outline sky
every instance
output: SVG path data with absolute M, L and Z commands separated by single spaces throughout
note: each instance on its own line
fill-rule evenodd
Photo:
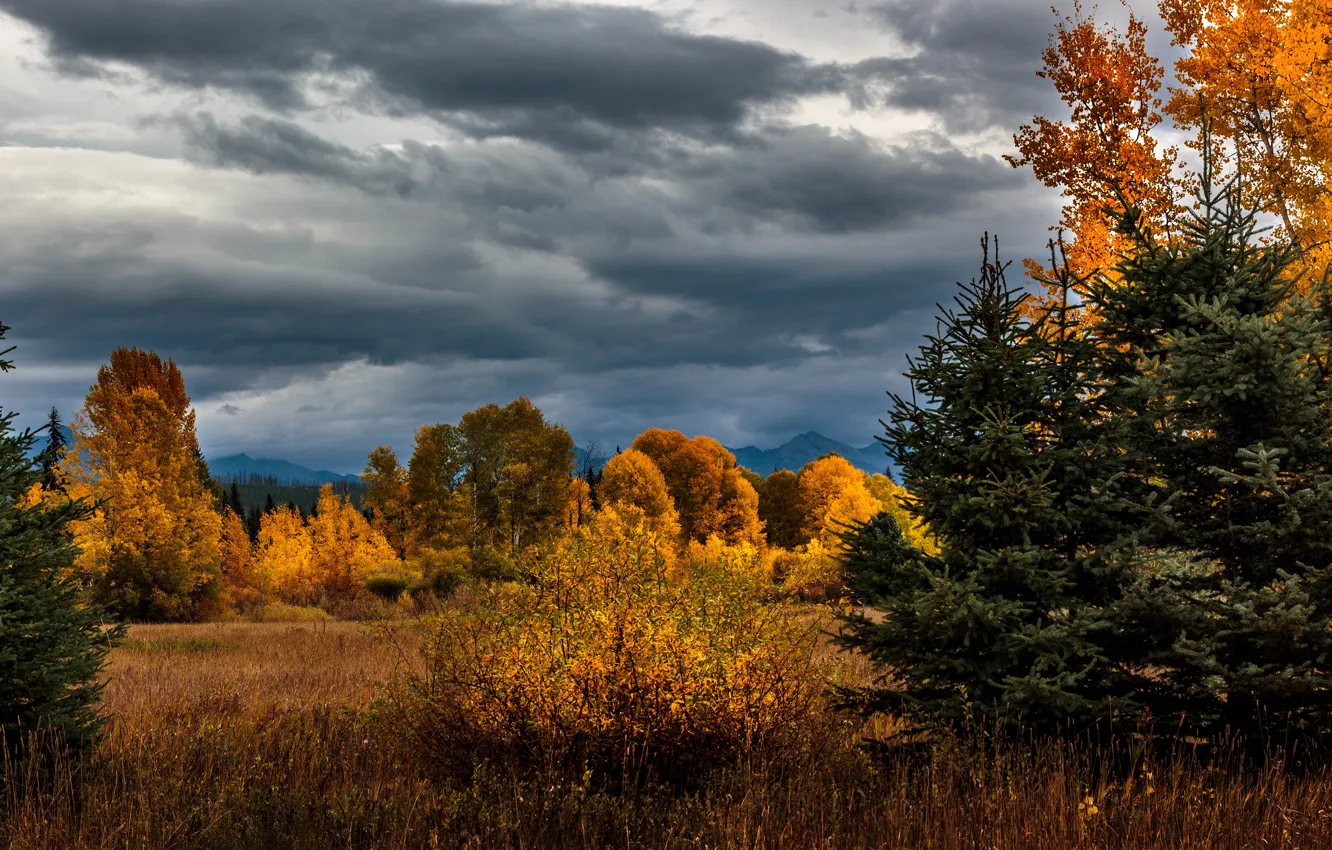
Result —
M 809 429 L 858 446 L 873 442 L 905 366 L 957 282 L 977 274 L 982 232 L 998 233 L 1003 260 L 1040 255 L 1059 210 L 1059 194 L 1003 161 L 1018 126 L 1035 114 L 1063 115 L 1057 97 L 1035 73 L 1055 18 L 1046 0 L 628 0 L 594 3 L 381 0 L 0 0 L 0 312 L 18 369 L 0 378 L 0 403 L 35 427 L 53 404 L 68 419 L 116 346 L 146 347 L 177 361 L 197 410 L 199 442 L 210 457 L 242 452 L 355 473 L 378 444 L 409 454 L 413 429 L 524 394 L 582 443 L 625 444 L 651 425 L 767 448 Z

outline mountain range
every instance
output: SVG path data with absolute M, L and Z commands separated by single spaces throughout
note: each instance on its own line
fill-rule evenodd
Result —
M 890 467 L 882 445 L 876 442 L 861 448 L 857 448 L 810 430 L 797 436 L 775 449 L 760 449 L 753 446 L 738 448 L 728 448 L 736 457 L 738 464 L 764 476 L 778 469 L 798 470 L 807 463 L 829 453 L 839 455 L 864 472 L 883 474 Z
M 890 467 L 882 447 L 876 443 L 860 448 L 832 439 L 812 430 L 796 436 L 782 445 L 771 449 L 761 449 L 751 445 L 738 448 L 727 447 L 736 457 L 737 463 L 765 477 L 777 469 L 798 470 L 807 463 L 825 454 L 832 453 L 842 456 L 857 468 L 870 473 L 882 473 Z M 316 470 L 282 459 L 252 458 L 243 453 L 208 460 L 208 467 L 217 479 L 246 478 L 251 475 L 271 477 L 284 484 L 298 483 L 319 485 L 330 482 L 357 482 L 360 477 L 354 474 L 342 474 L 323 469 Z M 38 452 L 45 443 L 44 437 L 34 447 L 33 453 Z M 582 448 L 576 450 L 580 467 L 584 457 Z M 72 441 L 72 436 L 66 428 L 67 441 Z
M 324 469 L 316 470 L 282 459 L 252 458 L 243 453 L 206 461 L 214 478 L 225 481 L 238 477 L 243 481 L 252 475 L 271 477 L 284 484 L 321 484 L 333 482 L 359 482 L 359 476 L 352 474 L 341 474 Z

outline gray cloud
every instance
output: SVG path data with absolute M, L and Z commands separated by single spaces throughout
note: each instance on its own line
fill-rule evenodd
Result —
M 0 0 L 0 7 L 37 28 L 62 86 L 113 91 L 127 141 L 100 129 L 96 143 L 25 130 L 0 149 L 0 305 L 21 346 L 20 377 L 6 379 L 23 409 L 74 408 L 112 347 L 139 344 L 178 360 L 198 406 L 206 451 L 264 453 L 354 472 L 374 444 L 404 445 L 421 422 L 453 420 L 475 405 L 526 394 L 576 433 L 613 446 L 653 424 L 768 446 L 811 428 L 860 445 L 869 442 L 903 361 L 955 280 L 973 275 L 980 231 L 1000 229 L 1015 257 L 1038 252 L 1053 204 L 1007 165 L 933 133 L 878 137 L 813 123 L 797 127 L 784 107 L 808 94 L 842 90 L 853 73 L 867 96 L 940 114 L 948 126 L 984 127 L 1002 118 L 968 94 L 1029 73 L 1039 60 L 995 44 L 950 71 L 974 27 L 916 4 L 882 3 L 877 15 L 917 56 L 826 67 L 762 43 L 682 33 L 651 11 L 599 6 L 352 0 Z M 952 17 L 985 16 L 985 8 L 951 2 Z
M 755 108 L 780 106 L 799 96 L 838 89 L 844 82 L 841 68 L 815 65 L 798 56 L 760 43 L 679 32 L 651 11 L 611 6 L 551 6 L 433 0 L 219 0 L 191 4 L 164 0 L 0 0 L 0 8 L 40 29 L 57 68 L 71 75 L 107 76 L 126 63 L 166 85 L 240 92 L 280 112 L 312 108 L 312 91 L 390 115 L 428 114 L 476 137 L 511 136 L 538 139 L 565 150 L 594 151 L 617 145 L 620 133 L 661 131 L 703 138 L 724 138 L 733 133 Z
M 1020 123 L 1059 104 L 1048 82 L 1035 76 L 1041 65 L 1041 54 L 1055 20 L 1048 4 L 1019 0 L 884 0 L 868 7 L 875 18 L 913 52 L 911 56 L 876 58 L 859 62 L 855 68 L 864 85 L 859 98 L 937 115 L 950 132 L 967 132 L 996 127 L 1010 131 Z
M 554 217 L 578 219 L 597 189 L 616 177 L 626 178 L 617 189 L 635 194 L 633 201 L 604 211 L 596 225 L 613 230 L 631 227 L 634 235 L 668 235 L 664 217 L 643 216 L 642 211 L 670 207 L 696 221 L 706 219 L 712 230 L 751 227 L 755 221 L 775 221 L 791 229 L 836 232 L 867 230 L 946 213 L 984 193 L 1021 187 L 1025 180 L 993 156 L 964 154 L 939 136 L 926 136 L 906 145 L 881 145 L 861 134 L 835 135 L 822 126 L 770 127 L 748 135 L 743 144 L 680 155 L 669 163 L 642 162 L 636 172 L 603 175 L 585 161 L 551 157 L 534 150 L 508 150 L 502 160 L 465 149 L 455 153 L 408 140 L 397 151 L 383 148 L 363 152 L 329 142 L 292 122 L 251 115 L 228 127 L 205 114 L 174 116 L 197 162 L 262 174 L 287 174 L 325 179 L 369 192 L 437 202 L 452 201 L 466 205 L 472 219 L 493 222 L 492 236 L 525 247 L 556 250 Z M 679 187 L 673 203 L 639 180 L 643 177 L 670 180 Z M 596 201 L 605 205 L 613 192 L 604 192 Z

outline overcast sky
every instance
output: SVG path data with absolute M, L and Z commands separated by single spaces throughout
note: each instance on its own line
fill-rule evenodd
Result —
M 0 0 L 0 319 L 11 326 L 18 371 L 1 378 L 0 402 L 33 425 L 53 403 L 70 417 L 113 347 L 140 345 L 177 360 L 197 408 L 199 437 L 207 455 L 250 453 L 354 472 L 380 443 L 410 451 L 412 429 L 525 394 L 576 437 L 614 448 L 653 424 L 768 448 L 809 429 L 861 446 L 872 441 L 904 363 L 956 281 L 976 273 L 982 231 L 998 232 L 1006 259 L 1038 254 L 1058 211 L 1058 196 L 1002 161 L 1016 127 L 1035 113 L 1060 114 L 1053 92 L 1035 75 L 1053 18 L 1047 0 L 651 0 L 581 3 L 368 0 Z

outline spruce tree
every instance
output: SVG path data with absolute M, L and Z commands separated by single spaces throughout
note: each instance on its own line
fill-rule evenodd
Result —
M 1153 543 L 1164 550 L 1125 603 L 1121 618 L 1124 637 L 1148 648 L 1157 673 L 1144 694 L 1161 726 L 1196 736 L 1239 735 L 1255 748 L 1288 743 L 1332 745 L 1332 529 L 1332 329 L 1326 281 L 1303 281 L 1303 293 L 1289 270 L 1296 253 L 1291 246 L 1260 244 L 1255 218 L 1241 206 L 1238 181 L 1213 192 L 1209 165 L 1196 212 L 1169 242 L 1146 230 L 1135 213 L 1125 215 L 1121 228 L 1135 243 L 1113 276 L 1094 282 L 1089 291 L 1101 318 L 1094 332 L 1104 350 L 1121 353 L 1109 399 L 1136 449 L 1133 476 L 1137 490 L 1168 504 L 1149 528 Z
M 58 473 L 58 464 L 67 443 L 58 409 L 53 406 L 50 411 L 45 429 L 48 441 L 36 457 L 41 471 L 43 487 L 49 490 L 63 490 Z
M 237 479 L 233 478 L 231 481 L 227 496 L 226 504 L 237 517 L 244 519 L 246 515 L 242 498 L 240 493 Z
M 0 745 L 22 753 L 28 732 L 49 731 L 76 749 L 92 741 L 100 724 L 97 707 L 103 685 L 96 680 L 103 666 L 110 642 L 122 634 L 121 626 L 108 628 L 108 618 L 101 608 L 84 606 L 79 583 L 69 574 L 75 552 L 65 528 L 70 521 L 86 517 L 92 511 L 87 503 L 64 500 L 27 505 L 24 497 L 43 474 L 27 457 L 36 439 L 32 431 L 14 432 L 14 412 L 0 412 Z M 0 352 L 0 371 L 10 371 L 13 363 L 3 358 L 12 348 Z M 9 328 L 0 323 L 0 340 Z
M 250 539 L 253 543 L 258 541 L 259 531 L 261 526 L 263 513 L 258 506 L 252 506 L 245 518 L 246 530 Z
M 922 728 L 965 725 L 983 714 L 1008 732 L 1077 733 L 1133 713 L 1134 667 L 1113 653 L 1133 650 L 1115 644 L 1109 614 L 1130 581 L 1132 547 L 1121 542 L 1130 508 L 1116 486 L 1125 459 L 1103 409 L 1096 347 L 1078 331 L 1081 309 L 1068 294 L 1072 282 L 1065 271 L 1058 282 L 1067 298 L 1034 319 L 1026 318 L 1025 296 L 1007 284 L 1001 264 L 988 261 L 988 241 L 980 278 L 962 286 L 954 309 L 941 309 L 939 328 L 909 363 L 910 397 L 895 396 L 884 442 L 913 498 L 909 507 L 936 535 L 940 552 L 931 556 L 907 544 L 889 518 L 879 517 L 848 535 L 847 585 L 882 616 L 848 615 L 840 641 L 865 653 L 891 673 L 891 681 L 846 695 L 864 708 L 906 714 Z

